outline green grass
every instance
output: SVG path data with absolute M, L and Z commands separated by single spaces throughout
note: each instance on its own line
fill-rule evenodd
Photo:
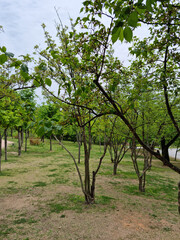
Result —
M 56 223 L 58 217 L 60 221 L 67 220 L 70 212 L 84 214 L 88 220 L 88 214 L 100 215 L 109 212 L 113 214 L 119 205 L 124 209 L 140 212 L 142 216 L 146 212 L 151 219 L 159 221 L 163 218 L 173 224 L 178 224 L 179 219 L 177 213 L 177 183 L 180 177 L 164 166 L 158 161 L 153 162 L 153 167 L 147 172 L 146 181 L 146 189 L 145 193 L 140 193 L 138 189 L 138 179 L 134 171 L 129 152 L 118 166 L 117 176 L 113 176 L 113 165 L 110 160 L 109 152 L 102 161 L 102 165 L 96 179 L 95 204 L 87 205 L 81 189 L 79 179 L 73 161 L 67 153 L 53 140 L 53 151 L 49 152 L 49 142 L 45 140 L 45 144 L 37 146 L 28 146 L 28 153 L 22 151 L 22 155 L 19 157 L 12 154 L 8 154 L 8 162 L 4 162 L 2 157 L 2 171 L 0 174 L 0 194 L 1 202 L 11 199 L 22 204 L 22 208 L 18 209 L 10 208 L 6 211 L 2 209 L 2 215 L 6 221 L 0 225 L 0 239 L 19 239 L 31 239 L 35 239 L 37 231 L 41 231 L 42 223 L 54 218 Z M 102 155 L 99 150 L 99 146 L 93 145 L 90 163 L 90 173 L 97 168 L 100 156 Z M 78 147 L 76 143 L 64 142 L 65 145 L 77 159 Z M 84 182 L 84 171 L 83 150 L 82 152 L 81 162 L 78 166 L 82 174 L 82 178 Z M 52 234 L 57 230 L 51 229 L 51 223 L 46 233 L 49 239 L 53 239 Z M 160 229 L 167 233 L 173 231 L 171 227 L 165 227 Z M 16 143 L 15 139 L 15 146 L 9 148 L 8 152 L 15 151 Z M 139 164 L 141 169 L 144 161 L 140 160 Z M 31 230 L 34 234 L 31 238 L 29 234 Z M 42 235 L 42 238 L 46 235 Z
M 33 187 L 43 187 L 47 186 L 47 183 L 45 182 L 34 182 L 33 185 Z
M 38 222 L 37 221 L 31 218 L 29 219 L 24 218 L 20 218 L 13 221 L 14 224 L 22 224 L 27 223 L 30 224 Z

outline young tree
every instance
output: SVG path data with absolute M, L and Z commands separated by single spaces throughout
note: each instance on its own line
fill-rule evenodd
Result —
M 30 89 L 24 89 L 26 90 L 21 90 L 19 93 L 22 102 L 21 105 L 22 107 L 25 112 L 23 119 L 22 133 L 21 136 L 22 141 L 21 141 L 23 144 L 23 131 L 25 131 L 25 153 L 27 150 L 27 146 L 28 132 L 28 128 L 32 121 L 34 121 L 33 116 L 34 118 L 34 113 L 36 108 L 35 95 L 35 94 L 34 90 Z

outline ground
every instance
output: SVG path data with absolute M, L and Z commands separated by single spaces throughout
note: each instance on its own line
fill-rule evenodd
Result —
M 138 192 L 136 176 L 129 171 L 131 162 L 127 158 L 126 161 L 121 163 L 117 176 L 112 176 L 112 167 L 107 156 L 97 178 L 96 199 L 96 203 L 91 205 L 85 204 L 73 163 L 64 150 L 55 145 L 52 153 L 50 153 L 46 146 L 33 146 L 28 153 L 23 153 L 19 158 L 14 154 L 17 143 L 9 149 L 9 158 L 8 162 L 2 164 L 2 172 L 0 178 L 0 239 L 5 240 L 29 240 L 33 239 L 38 240 L 53 240 L 57 239 L 62 240 L 122 240 L 147 240 L 151 239 L 156 240 L 179 240 L 180 232 L 180 218 L 177 211 L 177 201 L 176 203 L 178 175 L 166 168 L 157 160 L 153 161 L 154 168 L 150 171 L 145 194 L 139 194 Z M 80 169 L 83 170 L 83 163 L 81 163 Z M 97 158 L 97 154 L 93 156 L 92 152 L 92 158 Z M 75 143 L 68 143 L 74 147 Z M 155 174 L 158 168 L 158 175 Z M 155 185 L 151 185 L 153 180 Z M 95 164 L 91 167 L 95 168 Z

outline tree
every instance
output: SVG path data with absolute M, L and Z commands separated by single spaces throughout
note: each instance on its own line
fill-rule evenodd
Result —
M 35 95 L 34 89 L 23 89 L 25 90 L 21 90 L 19 93 L 22 103 L 22 107 L 25 112 L 23 119 L 22 133 L 21 136 L 22 142 L 23 140 L 23 129 L 25 132 L 25 152 L 27 151 L 27 147 L 28 131 L 29 125 L 30 125 L 33 120 L 34 122 L 33 116 L 36 108 Z
M 56 105 L 58 104 L 48 103 L 50 104 L 44 104 L 37 109 L 37 117 L 36 121 L 37 127 L 36 132 L 38 136 L 43 137 L 48 137 L 50 141 L 50 151 L 52 151 L 52 136 L 54 135 L 58 135 L 62 133 L 62 128 L 59 123 L 61 118 L 60 106 Z
M 146 10 L 141 13 L 142 21 L 148 24 L 154 24 L 156 28 L 152 29 L 152 40 L 150 36 L 149 41 L 152 41 L 152 45 L 149 44 L 150 47 L 147 52 L 146 47 L 141 45 L 135 50 L 138 51 L 139 56 L 146 58 L 148 51 L 152 57 L 154 47 L 157 47 L 157 54 L 160 58 L 160 65 L 154 66 L 156 69 L 156 75 L 152 74 L 150 79 L 155 79 L 154 84 L 155 86 L 159 80 L 160 90 L 164 95 L 164 100 L 166 108 L 166 111 L 169 116 L 178 136 L 180 132 L 177 120 L 172 110 L 169 95 L 173 86 L 177 89 L 179 87 L 177 75 L 178 74 L 177 67 L 177 60 L 179 55 L 176 50 L 178 46 L 178 37 L 175 32 L 178 32 L 178 27 L 179 21 L 177 16 L 177 12 L 179 8 L 179 4 L 172 4 L 170 0 L 165 2 L 155 2 L 153 10 L 146 11 Z M 96 16 L 107 16 L 111 23 L 108 29 L 109 34 L 106 39 L 103 45 L 104 51 L 100 67 L 95 70 L 94 75 L 94 83 L 109 104 L 113 107 L 115 115 L 119 116 L 129 129 L 140 144 L 149 152 L 159 159 L 176 172 L 180 173 L 180 169 L 168 161 L 164 156 L 148 147 L 147 145 L 136 131 L 136 130 L 130 122 L 126 113 L 127 113 L 121 104 L 117 103 L 116 98 L 108 93 L 103 85 L 102 86 L 103 75 L 105 71 L 106 56 L 110 35 L 114 36 L 114 29 L 118 22 L 116 20 L 120 13 L 132 7 L 132 11 L 138 11 L 139 8 L 137 4 L 143 5 L 142 1 L 138 1 L 135 5 L 133 1 L 129 6 L 126 1 L 111 2 L 109 1 L 85 1 L 83 10 L 88 16 L 82 19 L 78 19 L 83 27 L 86 28 L 94 23 L 98 21 Z M 128 10 L 125 14 L 119 15 L 125 19 L 123 24 L 127 24 L 131 25 L 129 18 L 132 18 L 131 11 Z M 132 38 L 129 29 L 127 38 L 125 28 L 123 31 L 123 36 L 126 36 L 126 41 L 131 41 Z M 175 56 L 174 66 L 172 69 L 172 57 Z M 105 8 L 108 9 L 110 14 L 106 14 Z M 117 5 L 119 10 L 117 15 L 116 13 L 116 9 Z M 145 86 L 147 88 L 153 83 L 149 83 Z M 162 23 L 163 16 L 166 21 Z M 122 35 L 120 33 L 116 40 Z M 143 74 L 144 80 L 147 76 Z M 134 100 L 134 99 L 130 103 L 131 106 Z M 149 1 L 145 2 L 147 6 Z M 160 36 L 161 32 L 165 33 Z M 122 4 L 123 8 L 119 8 Z M 120 30 L 120 26 L 116 27 Z M 172 37 L 172 41 L 168 40 Z M 92 38 L 88 41 L 91 42 Z M 119 74 L 122 76 L 121 71 Z M 173 48 L 175 45 L 175 51 Z M 150 68 L 148 64 L 147 68 Z M 121 22 L 118 23 L 121 25 Z M 143 61 L 142 64 L 144 66 Z
M 137 141 L 147 151 L 159 159 L 176 172 L 180 173 L 180 169 L 174 165 L 158 152 L 152 148 L 143 137 L 142 131 L 137 131 L 137 126 L 131 120 L 132 110 L 137 103 L 137 111 L 143 110 L 139 107 L 142 103 L 141 89 L 137 85 L 144 84 L 143 91 L 148 91 L 148 89 L 155 90 L 163 96 L 162 88 L 157 89 L 157 81 L 152 81 L 152 75 L 148 73 L 150 64 L 146 66 L 143 61 L 139 62 L 140 72 L 138 73 L 130 68 L 129 69 L 123 68 L 119 60 L 113 57 L 113 53 L 111 45 L 111 36 L 114 30 L 116 17 L 110 16 L 115 13 L 109 14 L 104 13 L 104 7 L 111 9 L 106 5 L 107 1 L 84 1 L 84 10 L 87 15 L 82 19 L 78 18 L 77 23 L 82 28 L 82 32 L 77 32 L 73 23 L 70 33 L 61 24 L 57 25 L 57 34 L 59 41 L 58 46 L 46 30 L 45 24 L 43 26 L 47 47 L 45 50 L 40 50 L 36 45 L 36 49 L 40 57 L 36 64 L 34 85 L 41 86 L 54 98 L 72 107 L 77 122 L 79 121 L 81 127 L 90 126 L 95 119 L 105 115 L 114 115 L 121 119 L 134 136 Z M 123 37 L 130 42 L 132 38 L 131 34 L 132 30 L 128 25 L 133 25 L 129 19 L 131 12 L 124 10 L 129 9 L 129 1 L 127 7 L 127 1 L 118 1 L 122 4 L 124 15 L 120 16 L 124 18 Z M 85 176 L 87 177 L 87 188 L 84 193 L 87 201 L 91 202 L 91 195 L 89 181 L 89 169 L 87 167 Z M 167 113 L 177 132 L 176 124 L 177 122 L 169 110 L 169 105 L 165 100 L 165 105 L 167 109 Z M 85 166 L 89 165 L 89 150 L 84 145 L 85 157 L 86 158 Z M 104 25 L 99 17 L 103 15 L 107 17 L 110 23 L 109 26 Z M 53 81 L 58 84 L 57 92 L 52 92 L 50 88 Z M 143 15 L 143 20 L 148 20 L 148 12 L 146 8 L 139 14 Z M 139 55 L 146 57 L 146 47 Z M 139 6 L 135 6 L 136 10 L 131 10 L 138 12 Z M 160 76 L 160 81 L 163 87 L 163 80 Z M 155 13 L 157 14 L 157 8 L 154 4 Z M 162 13 L 167 13 L 163 7 Z M 156 17 L 158 24 L 160 24 L 160 20 Z M 142 1 L 139 1 L 140 5 L 143 5 Z M 132 2 L 130 7 L 134 7 Z M 165 80 L 169 81 L 169 77 Z M 138 50 L 143 48 L 138 47 Z M 154 54 L 152 49 L 151 54 Z
M 21 122 L 21 115 L 20 110 L 21 106 L 19 104 L 19 98 L 16 93 L 16 97 L 13 98 L 13 99 L 9 97 L 3 97 L 5 98 L 1 99 L 0 106 L 0 117 L 1 115 L 0 122 L 0 126 L 4 131 L 4 133 L 0 136 L 4 135 L 5 139 L 5 161 L 7 161 L 7 132 L 8 128 L 13 127 L 14 127 Z

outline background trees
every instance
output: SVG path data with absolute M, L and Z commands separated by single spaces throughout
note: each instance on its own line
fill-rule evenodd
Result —
M 179 62 L 178 43 L 179 37 L 178 28 L 179 20 L 178 13 L 179 5 L 170 1 L 161 2 L 149 0 L 145 1 L 108 1 L 90 0 L 83 3 L 84 7 L 80 10 L 84 12 L 85 17 L 77 19 L 76 24 L 71 21 L 71 29 L 64 27 L 61 21 L 56 26 L 58 41 L 54 40 L 46 30 L 46 25 L 42 25 L 44 32 L 47 47 L 42 51 L 37 45 L 35 49 L 38 55 L 39 59 L 35 61 L 36 66 L 32 75 L 29 74 L 27 65 L 21 62 L 12 62 L 11 66 L 21 70 L 7 78 L 3 74 L 2 84 L 10 90 L 8 83 L 9 79 L 16 85 L 24 79 L 23 85 L 33 79 L 32 87 L 37 86 L 42 86 L 47 97 L 56 103 L 60 101 L 63 105 L 48 104 L 38 108 L 38 124 L 37 135 L 50 137 L 50 150 L 52 150 L 51 139 L 52 135 L 62 134 L 62 116 L 60 112 L 66 113 L 69 118 L 69 122 L 81 133 L 84 153 L 84 183 L 79 172 L 82 189 L 88 204 L 94 201 L 95 179 L 107 149 L 107 134 L 104 139 L 105 147 L 97 168 L 91 175 L 90 166 L 90 156 L 92 145 L 92 129 L 97 123 L 97 119 L 101 123 L 102 116 L 109 116 L 113 123 L 114 118 L 118 119 L 116 123 L 109 124 L 109 131 L 105 126 L 104 130 L 112 138 L 110 148 L 114 165 L 114 174 L 116 173 L 117 167 L 127 149 L 127 138 L 132 132 L 131 141 L 132 158 L 139 181 L 139 190 L 144 191 L 145 183 L 145 173 L 151 166 L 151 155 L 156 157 L 173 170 L 180 174 L 180 169 L 169 160 L 168 148 L 178 140 L 180 134 L 179 127 L 179 99 L 178 92 L 180 88 L 179 83 Z M 150 37 L 142 40 L 135 39 L 134 44 L 129 52 L 134 55 L 136 59 L 128 68 L 123 67 L 119 60 L 113 56 L 113 48 L 112 44 L 118 40 L 131 42 L 133 37 L 133 30 L 139 26 L 139 21 L 150 26 Z M 139 143 L 143 147 L 144 165 L 141 175 L 137 162 L 137 149 Z M 2 64 L 6 63 L 7 50 L 3 47 L 1 56 Z M 154 147 L 162 147 L 162 153 Z M 76 159 L 72 156 L 77 168 Z M 107 24 L 103 23 L 105 17 Z M 29 105 L 24 105 L 25 110 Z M 118 131 L 113 132 L 116 127 Z M 24 61 L 29 59 L 25 57 Z

